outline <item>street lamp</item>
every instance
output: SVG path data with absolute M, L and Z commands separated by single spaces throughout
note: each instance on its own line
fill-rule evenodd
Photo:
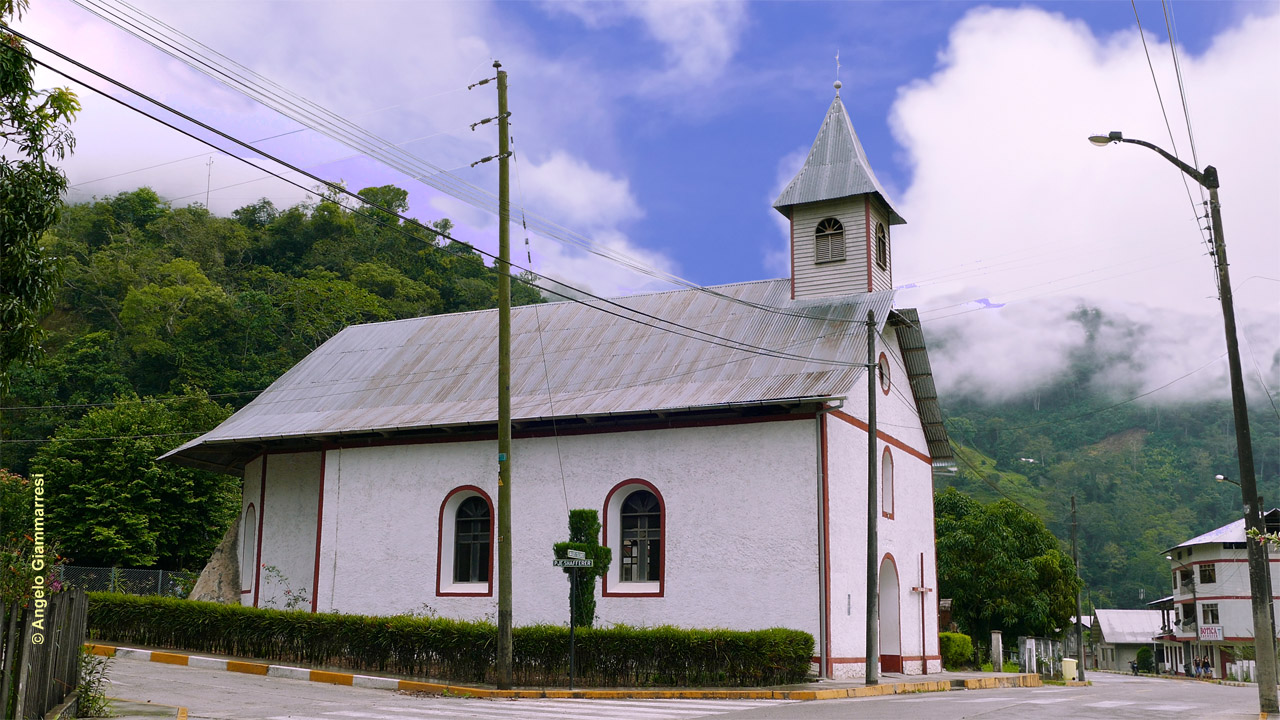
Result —
M 1246 530 L 1255 529 L 1261 534 L 1266 529 L 1260 526 L 1261 514 L 1257 496 L 1251 438 L 1237 337 L 1235 318 L 1218 194 L 1219 182 L 1217 169 L 1210 165 L 1201 172 L 1155 145 L 1141 140 L 1126 138 L 1117 130 L 1104 135 L 1093 135 L 1088 139 L 1095 145 L 1104 146 L 1114 143 L 1137 144 L 1155 151 L 1209 191 L 1209 207 L 1215 260 L 1228 354 L 1240 480 L 1239 484 L 1246 511 Z M 1258 677 L 1270 680 L 1258 683 L 1260 711 L 1266 713 L 1280 713 L 1280 702 L 1277 697 L 1275 639 L 1271 629 L 1271 589 L 1267 580 L 1267 559 L 1259 543 L 1247 542 L 1248 561 Z
M 1229 483 L 1240 487 L 1240 483 L 1237 482 L 1226 476 L 1221 474 L 1215 475 L 1215 480 L 1220 483 Z

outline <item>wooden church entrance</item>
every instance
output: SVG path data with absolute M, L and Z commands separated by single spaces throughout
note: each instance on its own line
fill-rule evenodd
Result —
M 899 584 L 896 566 L 891 556 L 886 556 L 881 565 L 879 575 L 879 636 L 881 673 L 903 673 L 903 659 L 901 650 L 900 627 Z

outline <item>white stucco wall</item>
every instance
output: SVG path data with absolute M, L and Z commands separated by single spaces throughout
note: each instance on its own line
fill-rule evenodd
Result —
M 639 477 L 660 491 L 665 505 L 664 532 L 665 572 L 662 597 L 601 597 L 596 610 L 601 622 L 753 629 L 778 626 L 818 633 L 816 482 L 816 423 L 811 419 L 569 436 L 554 438 L 518 439 L 513 445 L 514 567 L 515 623 L 567 623 L 567 577 L 551 566 L 553 542 L 567 539 L 567 508 L 603 509 L 606 496 L 617 484 Z M 491 597 L 440 596 L 437 592 L 438 519 L 442 502 L 451 489 L 472 484 L 497 500 L 496 441 L 381 446 L 327 451 L 318 610 L 377 614 L 433 612 L 442 616 L 477 619 L 496 615 L 496 579 Z M 264 559 L 270 563 L 286 545 L 264 542 Z M 269 469 L 267 523 L 271 524 L 273 472 Z M 311 553 L 299 547 L 288 549 L 306 561 Z
M 320 452 L 300 453 L 274 454 L 266 456 L 266 493 L 257 512 L 262 519 L 262 538 L 260 548 L 260 564 L 267 568 L 258 568 L 257 607 L 284 607 L 302 591 L 309 602 L 293 605 L 297 609 L 311 609 L 310 597 L 313 592 L 317 510 L 322 461 Z
M 898 573 L 900 625 L 898 639 L 906 673 L 921 673 L 921 658 L 938 656 L 936 559 L 934 540 L 931 463 L 882 438 L 887 436 L 927 457 L 927 447 L 893 330 L 886 327 L 879 349 L 890 358 L 890 392 L 886 394 L 877 389 L 877 428 L 882 440 L 877 443 L 876 457 L 882 460 L 886 446 L 894 459 L 894 495 L 892 519 L 880 516 L 877 525 L 880 563 L 891 556 Z M 832 638 L 833 676 L 858 677 L 865 675 L 865 650 L 867 502 L 867 431 L 833 413 L 827 420 L 828 446 L 828 471 L 830 475 Z M 844 414 L 863 420 L 868 416 L 865 379 L 845 403 Z M 933 589 L 925 595 L 922 619 L 921 594 L 910 589 L 921 586 L 921 562 L 924 566 L 924 587 Z M 941 672 L 941 660 L 928 660 L 928 672 Z M 877 494 L 882 486 L 879 462 L 877 466 Z M 881 642 L 882 654 L 893 645 Z M 880 508 L 884 510 L 883 497 L 878 497 Z M 921 622 L 924 628 L 922 651 Z
M 261 486 L 262 458 L 258 457 L 248 462 L 245 467 L 242 493 L 241 522 L 245 522 L 252 514 L 252 521 L 242 526 L 242 543 L 247 539 L 252 545 L 252 549 L 246 553 L 242 546 L 240 571 L 241 585 L 241 605 L 252 606 L 254 602 L 254 589 L 258 574 L 258 508 L 261 503 Z
M 605 509 L 606 498 L 616 486 L 639 478 L 651 484 L 662 496 L 664 571 L 660 597 L 599 596 L 596 615 L 602 623 L 750 629 L 779 626 L 809 631 L 820 644 L 817 421 L 807 419 L 517 439 L 513 451 L 515 622 L 519 624 L 567 622 L 567 579 L 550 564 L 552 543 L 567 539 L 567 508 Z M 279 568 L 292 588 L 317 586 L 317 610 L 381 615 L 407 612 L 476 619 L 496 617 L 496 564 L 489 583 L 451 586 L 450 565 L 439 566 L 441 504 L 452 490 L 471 485 L 497 502 L 496 441 L 468 441 L 337 448 L 321 452 L 269 455 L 265 502 L 259 503 L 260 460 L 246 468 L 245 505 L 253 501 L 264 525 L 260 563 Z M 923 451 L 926 446 L 900 361 L 891 361 L 891 392 L 876 395 L 881 438 L 877 451 L 890 447 L 895 473 L 893 519 L 879 519 L 879 558 L 892 557 L 898 573 L 899 645 L 907 673 L 921 672 L 921 656 L 937 656 L 936 591 L 925 594 L 923 619 L 919 592 L 922 555 L 925 587 L 936 588 L 930 464 L 896 445 Z M 865 674 L 866 430 L 834 413 L 826 417 L 830 569 L 831 658 L 837 678 Z M 314 576 L 316 523 L 320 468 L 324 468 L 319 575 Z M 258 604 L 282 603 L 281 591 L 262 574 Z M 846 402 L 844 412 L 865 418 L 865 385 Z M 940 660 L 928 660 L 928 672 L 941 672 Z M 473 591 L 470 597 L 448 592 Z

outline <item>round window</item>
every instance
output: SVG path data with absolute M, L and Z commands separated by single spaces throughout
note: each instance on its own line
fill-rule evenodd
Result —
M 887 395 L 891 389 L 890 368 L 888 359 L 885 353 L 881 353 L 878 362 L 878 370 L 880 385 L 883 393 Z

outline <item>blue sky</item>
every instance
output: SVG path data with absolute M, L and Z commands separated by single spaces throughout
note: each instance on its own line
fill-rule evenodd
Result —
M 1003 3 L 930 2 L 718 3 L 630 2 L 169 2 L 140 2 L 140 8 L 218 51 L 479 187 L 495 186 L 493 164 L 470 169 L 468 163 L 495 150 L 492 126 L 471 132 L 466 125 L 494 113 L 492 85 L 466 92 L 497 57 L 510 73 L 518 177 L 513 200 L 607 247 L 703 285 L 786 276 L 786 236 L 770 203 L 801 161 L 832 98 L 838 49 L 843 98 L 876 172 L 909 224 L 895 229 L 895 283 L 916 286 L 899 297 L 950 338 L 1020 353 L 1025 382 L 1008 382 L 1010 373 L 943 352 L 957 388 L 999 381 L 1014 391 L 1055 370 L 1082 337 L 1061 318 L 1079 304 L 1108 308 L 1127 319 L 1110 341 L 1125 345 L 1140 327 L 1146 358 L 1142 381 L 1173 377 L 1214 357 L 1222 343 L 1210 262 L 1179 175 L 1151 153 L 1132 147 L 1091 148 L 1084 137 L 1116 128 L 1190 155 L 1161 2 L 1136 3 L 1173 131 L 1170 141 L 1129 2 Z M 1171 4 L 1200 161 L 1222 171 L 1226 223 L 1244 329 L 1258 344 L 1260 375 L 1280 386 L 1280 323 L 1280 139 L 1280 6 L 1275 2 L 1175 2 Z M 202 201 L 208 181 L 211 209 L 222 215 L 265 194 L 286 207 L 304 195 L 218 156 L 210 177 L 205 148 L 84 93 L 76 156 L 66 164 L 76 201 L 149 184 L 179 205 Z M 67 0 L 40 0 L 21 25 L 34 36 L 242 138 L 258 138 L 300 127 L 156 51 Z M 415 216 L 453 218 L 461 237 L 492 250 L 497 232 L 494 218 L 307 130 L 263 146 L 350 187 L 394 183 L 410 189 Z M 534 267 L 567 283 L 610 294 L 659 289 L 665 285 L 549 239 L 533 237 Z M 187 157 L 186 161 L 139 173 L 136 169 Z

